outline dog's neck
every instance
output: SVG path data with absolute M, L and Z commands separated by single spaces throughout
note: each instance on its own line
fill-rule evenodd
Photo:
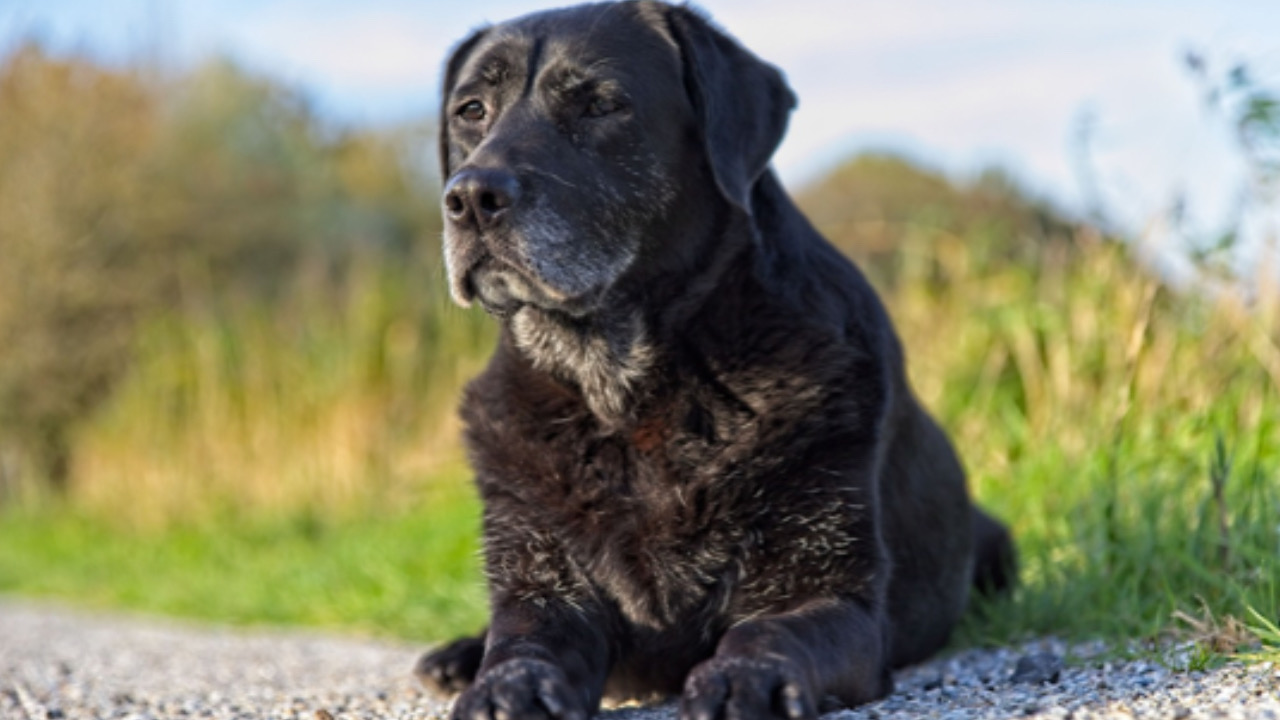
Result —
M 638 310 L 621 317 L 576 319 L 525 305 L 507 320 L 510 336 L 516 347 L 536 369 L 576 385 L 589 409 L 603 424 L 618 427 L 628 421 L 656 357 L 650 334 Z
M 538 372 L 545 372 L 576 387 L 587 407 L 604 426 L 617 429 L 636 421 L 654 387 L 654 377 L 664 356 L 663 344 L 695 330 L 696 318 L 708 302 L 734 302 L 728 296 L 742 290 L 724 282 L 732 265 L 750 265 L 758 248 L 753 217 L 744 214 L 726 213 L 697 230 L 705 235 L 702 242 L 685 241 L 709 251 L 704 255 L 685 259 L 689 264 L 680 268 L 656 267 L 655 276 L 681 279 L 674 282 L 639 277 L 632 285 L 630 301 L 608 303 L 596 313 L 580 318 L 526 304 L 505 320 L 507 334 L 516 349 Z

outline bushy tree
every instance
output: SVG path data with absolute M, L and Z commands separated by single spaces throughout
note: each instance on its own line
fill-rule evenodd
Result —
M 137 231 L 149 203 L 146 158 L 157 131 L 155 102 L 142 81 L 129 73 L 107 71 L 82 61 L 49 59 L 36 45 L 25 45 L 0 66 L 0 431 L 57 487 L 67 479 L 71 427 L 103 398 L 127 362 L 132 322 L 142 307 L 154 302 L 161 283 L 153 263 L 166 253 L 162 240 Z
M 318 122 L 301 96 L 280 83 L 250 74 L 227 60 L 214 60 L 185 75 L 167 75 L 159 69 L 108 69 L 85 59 L 53 57 L 31 42 L 0 62 L 0 476 L 31 473 L 62 489 L 69 477 L 73 431 L 107 396 L 127 368 L 138 323 L 158 314 L 216 314 L 229 303 L 253 303 L 270 313 L 301 305 L 323 312 L 324 297 L 342 284 L 354 257 L 403 265 L 406 258 L 432 258 L 440 221 L 425 159 L 426 126 L 376 132 L 341 131 Z
M 963 238 L 974 262 L 1038 263 L 1044 253 L 1068 247 L 1078 228 L 1048 203 L 1031 196 L 1007 173 L 991 169 L 966 182 L 959 182 L 904 157 L 885 153 L 868 153 L 852 158 L 798 194 L 797 200 L 818 228 L 834 243 L 860 263 L 876 281 L 887 286 L 895 283 L 902 265 L 904 252 L 943 237 Z

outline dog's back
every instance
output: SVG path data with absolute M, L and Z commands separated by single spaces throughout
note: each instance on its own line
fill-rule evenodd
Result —
M 965 608 L 971 585 L 986 591 L 1003 590 L 1011 581 L 1013 550 L 1007 532 L 969 502 L 963 468 L 947 436 L 917 402 L 907 379 L 902 348 L 884 308 L 861 272 L 814 230 L 770 174 L 758 184 L 756 207 L 769 209 L 758 220 L 771 295 L 798 305 L 789 311 L 807 318 L 825 318 L 832 335 L 818 342 L 842 342 L 881 354 L 888 391 L 883 423 L 883 453 L 877 476 L 881 531 L 890 572 L 885 606 L 890 620 L 891 665 L 901 666 L 921 661 L 943 646 Z

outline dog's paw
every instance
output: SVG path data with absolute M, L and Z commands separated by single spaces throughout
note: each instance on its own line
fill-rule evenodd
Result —
M 431 689 L 450 694 L 462 691 L 473 683 L 484 654 L 484 637 L 464 637 L 423 655 L 414 666 L 414 674 L 422 684 Z
M 686 682 L 680 709 L 680 720 L 750 720 L 773 718 L 788 720 L 813 720 L 817 715 L 813 694 L 793 663 L 780 659 L 736 658 L 713 658 L 694 668 Z
M 516 658 L 491 667 L 468 689 L 458 698 L 451 715 L 452 720 L 587 720 L 588 714 L 561 669 L 549 662 L 525 658 Z

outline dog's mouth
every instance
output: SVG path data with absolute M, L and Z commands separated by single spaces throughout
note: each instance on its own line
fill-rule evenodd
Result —
M 501 317 L 508 316 L 521 305 L 538 300 L 536 289 L 539 284 L 512 261 L 496 256 L 488 244 L 478 238 L 455 234 L 446 229 L 445 256 L 450 292 L 455 302 L 464 307 L 469 307 L 476 301 L 489 313 Z
M 465 305 L 475 300 L 488 313 L 499 319 L 510 318 L 523 306 L 530 305 L 543 310 L 579 318 L 589 314 L 598 306 L 602 292 L 599 288 L 575 295 L 567 294 L 551 286 L 515 263 L 504 260 L 484 251 L 462 275 L 459 290 Z
M 501 262 L 486 252 L 465 274 L 462 282 L 464 290 L 471 298 L 479 302 L 483 309 L 490 314 L 500 318 L 509 317 L 525 304 L 535 303 L 540 299 L 536 290 L 537 286 L 510 264 Z

